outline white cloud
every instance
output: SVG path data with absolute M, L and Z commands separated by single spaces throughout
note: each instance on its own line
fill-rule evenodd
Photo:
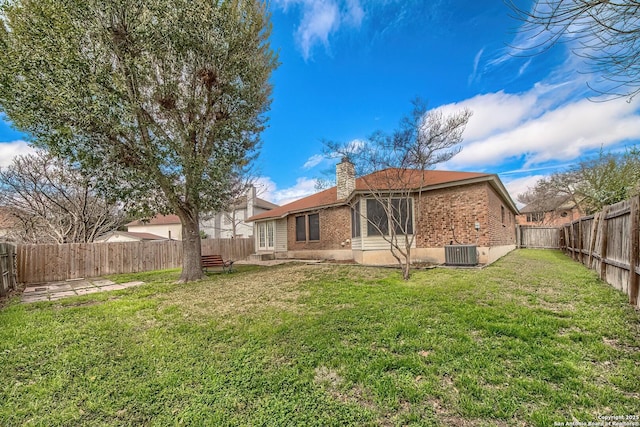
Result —
M 323 155 L 317 154 L 312 156 L 307 160 L 303 166 L 303 169 L 310 169 L 320 164 L 325 158 Z
M 283 205 L 318 192 L 315 187 L 316 180 L 305 177 L 298 178 L 295 185 L 291 187 L 280 189 L 277 186 L 269 177 L 262 177 L 257 180 L 256 186 L 259 197 L 277 204 Z
M 521 208 L 522 204 L 516 201 L 517 196 L 525 192 L 529 189 L 535 186 L 536 183 L 541 179 L 545 177 L 544 175 L 532 175 L 515 179 L 511 179 L 500 177 L 512 198 L 515 201 L 519 208 Z
M 602 147 L 609 147 L 629 141 L 640 139 L 640 116 L 638 103 L 628 103 L 621 99 L 604 102 L 593 102 L 585 98 L 575 98 L 582 88 L 582 82 L 571 81 L 557 85 L 538 83 L 530 90 L 522 93 L 510 94 L 501 92 L 479 95 L 463 101 L 438 107 L 446 115 L 463 108 L 470 108 L 473 112 L 466 129 L 461 153 L 442 166 L 450 169 L 469 170 L 483 170 L 510 160 L 524 160 L 524 168 L 528 169 L 547 162 L 565 162 L 578 159 L 586 152 Z
M 364 13 L 359 0 L 281 0 L 277 2 L 285 11 L 292 5 L 299 6 L 302 10 L 302 18 L 294 36 L 305 60 L 311 57 L 312 48 L 319 43 L 329 50 L 329 35 L 336 32 L 344 25 L 359 28 L 364 17 Z
M 476 80 L 479 63 L 483 53 L 484 53 L 484 48 L 483 48 L 479 50 L 475 56 L 473 65 L 473 69 L 472 73 L 469 77 L 468 79 L 468 83 L 469 85 L 473 83 Z
M 0 167 L 6 167 L 10 165 L 14 157 L 20 155 L 24 155 L 32 153 L 36 150 L 24 141 L 18 140 L 19 141 L 5 142 L 0 142 Z
M 534 93 L 530 92 L 523 94 L 508 94 L 501 92 L 479 95 L 464 101 L 439 107 L 438 110 L 442 110 L 445 115 L 467 107 L 473 112 L 464 134 L 465 140 L 476 140 L 514 127 L 525 118 L 540 114 L 542 108 L 538 103 L 538 96 Z
M 637 111 L 637 106 L 620 100 L 603 103 L 596 103 L 583 99 L 550 110 L 539 116 L 535 111 L 529 111 L 532 115 L 519 115 L 519 121 L 506 128 L 498 126 L 503 119 L 497 119 L 498 124 L 484 123 L 480 127 L 493 130 L 488 133 L 473 132 L 474 128 L 470 120 L 471 131 L 461 153 L 449 163 L 460 168 L 497 165 L 510 159 L 525 158 L 524 168 L 550 161 L 565 161 L 578 158 L 587 151 L 613 145 L 640 137 L 640 118 Z M 491 119 L 485 113 L 479 113 L 485 119 Z M 527 105 L 529 101 L 523 98 L 522 103 Z M 515 101 L 514 108 L 521 107 Z
M 363 9 L 360 4 L 359 0 L 346 0 L 347 13 L 345 18 L 345 22 L 356 27 L 360 27 L 365 14 Z

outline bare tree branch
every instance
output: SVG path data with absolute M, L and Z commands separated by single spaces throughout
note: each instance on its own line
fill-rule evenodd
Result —
M 601 80 L 588 84 L 595 92 L 615 98 L 626 97 L 631 101 L 640 91 L 640 1 L 634 0 L 615 1 L 605 0 L 537 0 L 531 10 L 524 10 L 511 1 L 507 1 L 516 18 L 524 22 L 521 31 L 530 45 L 516 46 L 527 52 L 538 53 L 560 43 L 568 42 L 574 54 L 584 59 L 589 68 L 599 74 Z
M 380 131 L 376 132 L 364 142 L 343 144 L 332 142 L 325 142 L 325 153 L 332 157 L 340 156 L 354 164 L 356 174 L 365 184 L 368 193 L 361 198 L 354 198 L 350 202 L 353 213 L 366 221 L 368 230 L 388 242 L 391 253 L 401 268 L 405 279 L 410 278 L 411 258 L 411 251 L 415 241 L 415 224 L 422 222 L 422 212 L 420 208 L 424 189 L 427 185 L 425 172 L 440 163 L 449 160 L 459 152 L 464 130 L 472 113 L 468 108 L 446 116 L 437 110 L 427 110 L 426 104 L 416 98 L 411 114 L 402 119 L 399 128 L 389 135 Z
M 92 242 L 99 236 L 115 229 L 124 223 L 123 211 L 115 204 L 98 195 L 95 190 L 92 180 L 62 160 L 40 150 L 35 154 L 16 157 L 11 165 L 5 169 L 0 170 L 0 205 L 6 207 L 19 224 L 11 233 L 12 239 L 24 243 L 75 243 Z

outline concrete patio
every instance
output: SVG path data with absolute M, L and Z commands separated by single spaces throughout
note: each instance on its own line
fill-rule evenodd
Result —
M 113 281 L 101 278 L 95 278 L 91 279 L 83 279 L 55 282 L 37 285 L 30 285 L 25 288 L 22 294 L 21 301 L 25 303 L 44 301 L 51 301 L 73 296 L 82 295 L 104 291 L 118 290 L 136 286 L 143 284 L 145 282 L 137 281 L 117 284 Z

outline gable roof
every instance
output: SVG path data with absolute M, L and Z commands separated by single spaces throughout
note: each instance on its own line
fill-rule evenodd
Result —
M 101 240 L 105 240 L 112 236 L 122 236 L 141 241 L 152 241 L 169 240 L 165 237 L 161 236 L 150 233 L 142 232 L 136 232 L 114 231 L 101 236 L 97 239 Z
M 255 206 L 259 208 L 270 210 L 279 207 L 279 205 L 273 203 L 266 200 L 260 198 L 256 198 L 256 201 Z
M 337 199 L 337 187 L 333 187 L 263 213 L 250 217 L 245 221 L 249 222 L 268 219 L 283 218 L 290 214 L 308 211 L 313 209 L 344 205 L 356 193 L 367 193 L 373 187 L 378 191 L 397 191 L 405 189 L 417 190 L 421 189 L 425 191 L 476 183 L 481 182 L 489 182 L 502 197 L 514 213 L 518 214 L 518 209 L 499 179 L 497 175 L 484 173 L 431 170 L 421 171 L 389 168 L 356 179 L 355 191 L 346 199 Z
M 577 207 L 576 203 L 573 200 L 570 196 L 556 196 L 558 197 L 553 197 L 539 200 L 529 204 L 520 209 L 520 213 L 526 213 L 549 212 L 557 210 L 562 210 L 564 209 L 569 210 Z
M 135 226 L 162 225 L 172 225 L 181 224 L 180 218 L 176 215 L 159 215 L 159 214 L 150 219 L 142 219 L 133 221 L 124 225 L 128 227 Z M 255 206 L 267 210 L 271 210 L 279 207 L 280 206 L 260 198 L 256 198 Z M 235 209 L 247 208 L 247 202 L 245 197 L 245 200 L 235 207 Z
M 254 207 L 261 208 L 267 210 L 271 210 L 280 206 L 266 200 L 256 197 Z M 243 209 L 247 207 L 247 199 L 244 197 L 242 201 L 234 205 L 230 206 L 229 210 L 234 209 Z
M 162 225 L 181 224 L 180 218 L 176 215 L 157 215 L 150 219 L 145 219 L 133 221 L 125 225 L 128 227 L 131 226 L 157 225 Z

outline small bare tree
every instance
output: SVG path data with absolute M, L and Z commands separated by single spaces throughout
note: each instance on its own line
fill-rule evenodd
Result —
M 123 223 L 124 217 L 117 205 L 98 195 L 95 190 L 91 179 L 64 161 L 40 150 L 34 154 L 16 157 L 10 166 L 0 171 L 0 204 L 8 209 L 17 225 L 13 228 L 11 238 L 16 241 L 26 243 L 77 243 L 92 242 L 99 236 L 115 229 Z
M 369 234 L 380 235 L 389 245 L 391 253 L 402 270 L 403 277 L 406 281 L 410 278 L 411 252 L 415 239 L 414 224 L 419 224 L 422 219 L 421 205 L 424 189 L 428 185 L 426 172 L 437 164 L 447 161 L 459 153 L 465 127 L 472 114 L 471 110 L 465 109 L 446 116 L 440 110 L 427 110 L 426 104 L 417 98 L 413 103 L 413 109 L 411 114 L 402 119 L 399 128 L 389 135 L 379 131 L 375 133 L 363 143 L 353 144 L 325 143 L 328 152 L 349 159 L 355 166 L 355 172 L 364 183 L 367 189 L 367 205 L 363 210 L 358 199 L 352 199 L 351 206 L 354 216 L 366 220 Z

